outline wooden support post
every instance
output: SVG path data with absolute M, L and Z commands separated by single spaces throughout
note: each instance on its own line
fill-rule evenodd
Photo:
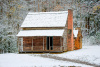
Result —
M 21 40 L 21 46 L 23 52 L 23 36 Z
M 62 52 L 62 41 L 61 36 L 60 38 L 61 50 Z
M 32 52 L 33 50 L 33 36 L 32 38 Z
M 18 40 L 17 44 L 18 48 L 18 53 L 19 51 L 19 38 L 18 36 Z
M 44 49 L 44 35 L 43 37 L 43 51 Z

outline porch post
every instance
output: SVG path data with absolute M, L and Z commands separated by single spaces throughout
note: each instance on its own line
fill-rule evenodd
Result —
M 21 51 L 23 51 L 23 36 L 21 39 Z
M 17 44 L 18 48 L 18 53 L 19 51 L 19 36 L 18 38 Z
M 44 49 L 44 35 L 43 37 L 43 51 Z
M 61 49 L 62 51 L 62 41 L 61 36 L 60 39 Z
M 33 36 L 32 38 L 32 52 L 33 50 Z

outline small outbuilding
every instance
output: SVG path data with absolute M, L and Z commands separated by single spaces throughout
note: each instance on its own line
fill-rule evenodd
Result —
M 70 8 L 68 11 L 51 12 L 29 12 L 26 17 L 24 21 L 21 26 L 19 33 L 17 34 L 18 40 L 18 44 L 19 52 L 57 52 L 70 51 L 74 50 L 74 43 L 73 39 L 74 41 L 73 30 L 73 12 Z
M 82 32 L 80 27 L 78 27 L 74 30 L 77 34 L 78 35 L 74 37 L 74 48 L 75 50 L 83 48 L 82 47 L 82 40 L 83 36 L 82 38 Z

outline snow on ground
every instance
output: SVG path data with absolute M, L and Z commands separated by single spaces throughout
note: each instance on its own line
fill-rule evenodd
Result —
M 84 61 L 95 64 L 100 65 L 100 46 L 83 46 L 82 49 L 71 51 L 66 52 L 61 54 L 52 54 L 55 56 L 67 58 L 71 59 L 75 59 L 79 60 Z
M 89 67 L 89 66 L 81 64 L 70 62 L 66 61 L 56 60 L 53 59 L 40 57 L 41 54 L 34 54 L 36 53 L 30 54 L 19 54 L 12 53 L 8 54 L 0 54 L 0 67 L 35 67 L 33 66 L 42 67 L 40 66 L 45 67 L 50 67 L 57 66 L 55 67 L 66 66 L 76 66 Z M 49 55 L 56 56 L 64 58 L 75 59 L 79 60 L 84 61 L 95 64 L 100 65 L 100 46 L 83 46 L 82 49 L 71 51 L 66 52 L 59 54 L 44 53 L 43 55 Z
M 55 66 L 53 67 L 67 66 L 78 66 L 87 67 L 91 67 L 89 66 L 76 63 L 74 63 L 66 61 L 52 60 L 54 59 L 45 58 L 33 55 L 34 54 L 0 54 L 0 67 L 51 67 Z
M 92 64 L 100 65 L 100 46 L 96 45 L 92 46 L 94 45 L 90 46 L 91 45 L 87 46 L 83 46 L 82 49 L 71 51 L 66 52 L 59 54 L 47 54 L 45 55 L 50 55 L 64 58 L 74 59 L 82 61 L 88 62 Z M 41 54 L 37 54 L 35 55 L 39 55 Z

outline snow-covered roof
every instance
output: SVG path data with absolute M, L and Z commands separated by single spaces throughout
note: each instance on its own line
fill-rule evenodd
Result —
M 73 30 L 74 36 L 75 37 L 77 37 L 78 31 L 79 30 Z
M 65 27 L 66 21 L 67 21 L 68 11 L 61 11 L 57 12 L 29 12 L 21 26 L 22 27 Z
M 19 32 L 17 36 L 20 37 L 24 37 L 22 36 L 26 37 L 25 36 L 27 37 L 30 36 L 63 36 L 63 34 L 64 30 L 62 29 L 58 30 L 23 30 Z

